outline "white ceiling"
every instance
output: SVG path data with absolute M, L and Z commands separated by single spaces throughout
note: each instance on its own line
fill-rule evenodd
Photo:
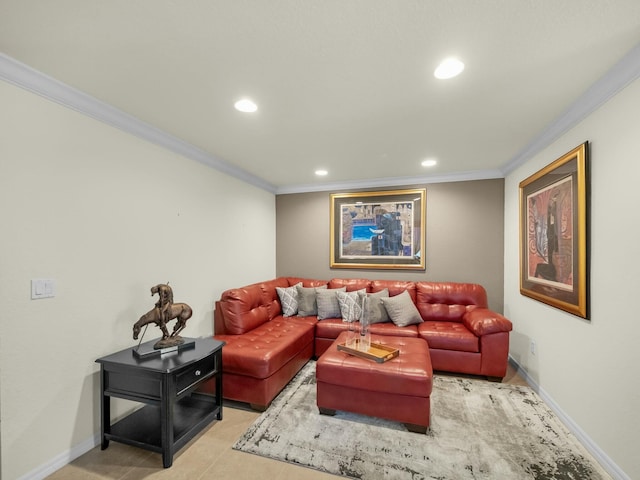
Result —
M 0 5 L 0 49 L 4 54 L 0 77 L 43 94 L 131 131 L 277 193 L 390 184 L 406 182 L 499 177 L 523 157 L 584 115 L 578 101 L 596 105 L 640 73 L 640 11 L 640 1 L 636 0 L 108 0 L 1 0 Z M 440 60 L 454 54 L 467 64 L 463 75 L 447 81 L 434 79 L 433 71 Z M 235 112 L 233 102 L 247 95 L 260 106 L 254 115 Z M 427 170 L 419 163 L 428 156 L 438 158 L 438 166 Z M 319 167 L 330 172 L 324 179 L 313 175 Z

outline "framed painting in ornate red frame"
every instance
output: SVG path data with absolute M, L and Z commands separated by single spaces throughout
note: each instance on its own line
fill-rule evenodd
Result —
M 586 141 L 520 183 L 520 293 L 580 317 L 589 318 L 588 212 L 588 144 Z

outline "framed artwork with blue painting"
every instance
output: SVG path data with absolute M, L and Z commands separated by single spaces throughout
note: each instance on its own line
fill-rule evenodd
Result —
M 402 269 L 425 270 L 425 229 L 426 189 L 409 189 L 385 191 L 332 194 L 330 212 L 330 268 L 393 269 Z
M 588 320 L 589 280 L 588 245 L 588 143 L 585 142 L 521 182 L 520 189 L 520 292 L 524 295 Z

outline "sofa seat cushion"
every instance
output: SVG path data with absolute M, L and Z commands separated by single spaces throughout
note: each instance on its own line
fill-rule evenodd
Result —
M 222 351 L 224 372 L 264 379 L 269 377 L 275 373 L 307 346 L 314 342 L 314 323 L 280 316 L 242 335 L 216 335 L 215 338 L 227 342 Z
M 431 349 L 437 349 L 477 353 L 479 350 L 479 339 L 461 323 L 456 322 L 436 321 L 425 321 L 417 326 L 418 333 L 420 337 L 426 339 Z
M 316 330 L 315 335 L 319 338 L 326 338 L 333 339 L 337 338 L 339 334 L 343 332 L 348 330 L 350 322 L 346 322 L 341 319 L 330 318 L 328 319 L 319 320 L 316 324 Z
M 369 330 L 372 334 L 388 336 L 403 337 L 418 337 L 418 332 L 417 325 L 411 325 L 403 327 L 398 326 L 390 321 L 385 323 L 379 323 L 373 324 L 369 326 Z
M 417 325 L 412 325 L 405 327 L 399 327 L 391 322 L 374 324 L 369 326 L 369 330 L 372 334 L 389 336 L 404 337 L 418 337 Z M 336 339 L 342 332 L 349 330 L 349 322 L 345 322 L 340 319 L 325 319 L 317 322 L 316 327 L 316 338 Z M 359 322 L 355 322 L 356 328 L 360 328 Z
M 304 323 L 315 326 L 315 325 L 318 321 L 317 316 L 313 315 L 311 316 L 300 316 L 290 317 L 291 322 L 294 323 Z

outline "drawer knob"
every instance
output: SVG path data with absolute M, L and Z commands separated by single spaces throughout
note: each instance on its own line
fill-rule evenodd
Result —
M 201 371 L 200 370 L 196 370 L 195 373 L 196 376 L 200 376 L 201 375 Z

